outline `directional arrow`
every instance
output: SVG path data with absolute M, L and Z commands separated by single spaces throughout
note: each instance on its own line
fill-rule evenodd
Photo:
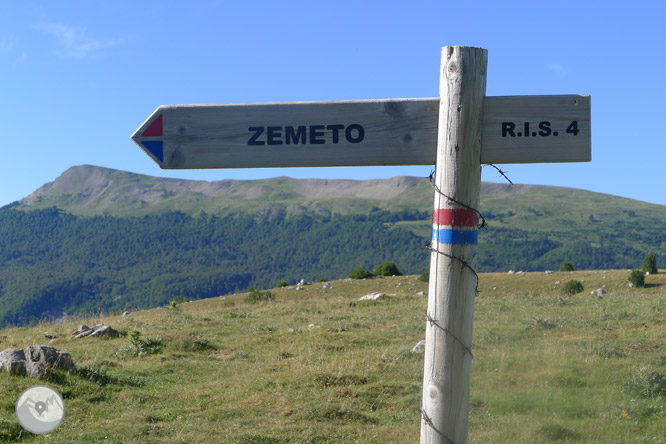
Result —
M 190 105 L 160 106 L 131 137 L 161 168 L 167 169 L 389 165 L 426 165 L 435 163 L 436 157 L 439 98 L 356 101 L 210 105 Z M 484 106 L 481 163 L 563 162 L 589 161 L 591 152 L 590 97 L 583 95 L 552 96 L 485 97 Z

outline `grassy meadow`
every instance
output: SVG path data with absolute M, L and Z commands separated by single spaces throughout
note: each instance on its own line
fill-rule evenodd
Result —
M 37 436 L 23 431 L 14 417 L 14 404 L 22 390 L 41 381 L 0 373 L 0 442 L 94 443 L 232 443 L 236 444 L 301 443 L 413 443 L 419 440 L 423 353 L 411 353 L 411 348 L 424 337 L 426 297 L 427 285 L 412 275 L 354 281 L 334 281 L 328 289 L 321 283 L 270 290 L 274 299 L 250 303 L 244 294 L 180 303 L 146 311 L 73 320 L 62 324 L 0 330 L 0 350 L 48 343 L 71 354 L 79 370 L 78 374 L 52 373 L 45 380 L 64 396 L 67 417 L 51 435 Z M 628 288 L 628 270 L 511 274 L 481 274 L 476 304 L 469 435 L 469 443 L 666 443 L 666 319 L 666 273 L 646 277 L 646 288 Z M 118 338 L 69 338 L 81 322 L 90 326 L 102 322 L 122 332 Z M 562 294 L 561 287 L 570 279 L 581 280 L 586 290 L 576 295 Z M 376 291 L 397 295 L 383 302 L 358 301 L 359 296 Z M 605 285 L 606 294 L 599 298 L 589 293 Z

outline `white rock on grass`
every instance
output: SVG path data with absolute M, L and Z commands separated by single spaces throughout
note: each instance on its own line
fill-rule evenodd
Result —
M 376 301 L 383 300 L 390 297 L 394 297 L 397 295 L 391 294 L 387 294 L 380 292 L 373 292 L 373 293 L 362 296 L 357 300 L 359 301 L 363 301 L 367 300 L 372 301 Z
M 593 290 L 591 293 L 591 294 L 600 298 L 602 297 L 602 295 L 606 294 L 606 290 L 602 288 L 598 288 L 600 289 Z
M 411 353 L 417 353 L 424 349 L 425 345 L 425 340 L 422 340 L 419 342 L 412 348 Z

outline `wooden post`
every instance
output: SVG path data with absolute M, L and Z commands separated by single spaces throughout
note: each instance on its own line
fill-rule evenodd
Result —
M 440 75 L 440 96 L 433 224 L 432 247 L 426 325 L 426 336 L 422 406 L 421 443 L 461 444 L 467 442 L 474 306 L 477 278 L 474 268 L 477 245 L 478 208 L 480 199 L 482 114 L 486 85 L 487 53 L 486 49 L 454 46 L 442 48 Z

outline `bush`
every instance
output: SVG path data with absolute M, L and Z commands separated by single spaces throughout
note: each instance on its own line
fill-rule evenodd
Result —
M 562 291 L 567 294 L 574 295 L 583 291 L 584 289 L 583 284 L 579 281 L 574 280 L 570 280 L 563 285 Z
M 644 273 L 640 270 L 635 269 L 631 271 L 628 281 L 635 287 L 644 287 L 645 285 L 645 278 Z
M 162 338 L 141 338 L 141 333 L 138 331 L 132 331 L 129 333 L 130 341 L 117 349 L 116 356 L 123 358 L 133 356 L 139 356 L 139 357 L 160 352 L 163 346 Z
M 352 279 L 362 279 L 367 278 L 373 276 L 370 272 L 366 270 L 362 267 L 358 267 L 354 269 L 349 273 L 348 277 Z
M 317 279 L 313 282 L 318 283 L 327 282 L 327 280 L 325 278 L 321 277 Z
M 182 297 L 183 296 L 175 296 L 170 302 L 170 308 L 175 309 L 177 308 L 179 304 L 186 302 L 190 302 L 190 299 Z
M 276 284 L 274 288 L 280 288 L 287 287 L 289 285 L 285 280 L 281 280 Z
M 575 271 L 575 269 L 573 265 L 569 262 L 564 262 L 561 266 L 559 271 L 568 272 Z
M 274 295 L 268 291 L 262 292 L 257 290 L 257 289 L 253 287 L 249 289 L 248 296 L 247 295 L 244 302 L 254 304 L 262 301 L 274 301 Z
M 429 271 L 429 267 L 425 267 L 427 268 L 419 275 L 418 280 L 424 282 L 429 282 L 429 276 L 430 272 Z
M 666 396 L 666 373 L 660 372 L 652 369 L 642 368 L 638 372 L 626 386 L 632 390 L 647 398 L 661 397 Z
M 651 253 L 648 253 L 644 259 L 642 269 L 643 272 L 648 272 L 651 274 L 657 274 L 658 272 L 655 255 Z
M 372 274 L 376 276 L 400 276 L 403 274 L 399 270 L 394 262 L 389 261 L 385 261 L 373 270 Z

